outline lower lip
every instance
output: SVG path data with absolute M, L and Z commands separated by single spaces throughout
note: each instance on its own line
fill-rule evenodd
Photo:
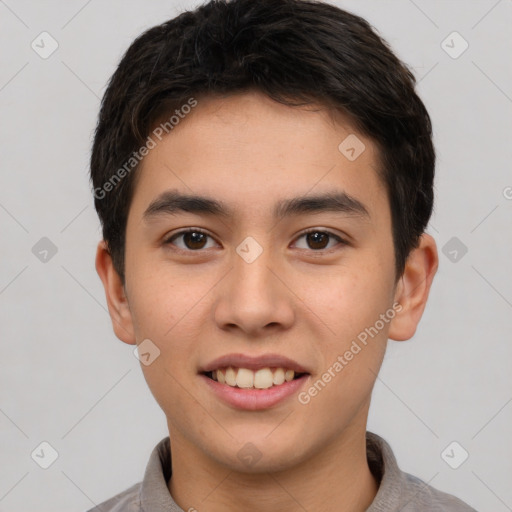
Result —
M 265 389 L 245 389 L 236 387 L 232 387 L 209 378 L 205 375 L 201 374 L 200 376 L 215 394 L 230 405 L 236 408 L 248 410 L 260 410 L 269 408 L 276 405 L 297 392 L 305 383 L 310 376 L 307 374 L 288 382 Z

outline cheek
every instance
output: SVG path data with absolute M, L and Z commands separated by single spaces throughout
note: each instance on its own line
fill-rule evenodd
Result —
M 130 309 L 136 334 L 137 340 L 141 340 L 147 338 L 164 341 L 170 338 L 175 331 L 179 329 L 182 322 L 186 322 L 187 316 L 197 299 L 189 282 L 177 273 L 167 275 L 160 269 L 148 264 L 133 269 L 129 286 Z
M 311 310 L 318 313 L 318 315 L 329 329 L 329 331 L 338 344 L 354 338 L 364 329 L 373 325 L 382 313 L 386 312 L 392 299 L 392 286 L 386 269 L 383 269 L 380 263 L 375 261 L 367 265 L 361 265 L 356 268 L 339 268 L 327 278 L 323 286 L 310 286 L 304 289 L 308 298 L 305 302 L 311 306 Z
M 191 371 L 195 371 L 193 352 L 200 336 L 201 322 L 198 317 L 203 308 L 198 302 L 211 286 L 207 281 L 192 281 L 186 274 L 150 265 L 141 265 L 131 274 L 130 307 L 137 342 L 148 339 L 155 344 L 159 352 L 158 357 L 150 366 L 141 365 L 146 379 L 160 404 L 158 396 L 159 390 L 164 390 L 164 394 L 179 387 L 174 380 L 177 379 L 181 382 Z

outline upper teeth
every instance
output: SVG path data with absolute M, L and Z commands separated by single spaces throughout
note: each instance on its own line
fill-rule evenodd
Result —
M 225 369 L 219 369 L 212 372 L 212 378 L 221 383 L 226 384 L 232 387 L 266 389 L 274 385 L 281 385 L 286 381 L 288 382 L 294 379 L 295 373 L 293 370 L 289 370 L 282 368 L 274 368 L 272 371 L 269 367 L 254 371 L 244 368 L 237 368 L 229 367 Z

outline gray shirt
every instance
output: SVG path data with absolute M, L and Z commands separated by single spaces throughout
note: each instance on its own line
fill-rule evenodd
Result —
M 423 511 L 436 512 L 477 512 L 473 508 L 457 498 L 433 488 L 418 478 L 400 470 L 390 445 L 378 435 L 366 432 L 367 456 L 370 469 L 379 483 L 379 489 L 372 503 L 366 512 L 419 512 Z M 185 512 L 174 501 L 167 486 L 172 470 L 169 436 L 158 443 L 152 452 L 142 481 L 92 509 L 87 512 Z

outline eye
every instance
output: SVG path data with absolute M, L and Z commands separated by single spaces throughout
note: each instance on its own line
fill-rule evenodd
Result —
M 174 234 L 163 242 L 166 246 L 167 244 L 176 245 L 180 249 L 184 251 L 195 251 L 207 248 L 206 243 L 207 239 L 212 237 L 205 232 L 200 229 L 196 228 L 189 228 L 191 229 L 184 230 Z M 175 244 L 174 240 L 182 238 L 184 246 L 182 245 Z
M 346 242 L 340 237 L 329 231 L 324 231 L 316 229 L 311 229 L 299 235 L 298 240 L 305 237 L 306 243 L 309 247 L 302 247 L 308 249 L 312 249 L 316 251 L 327 250 L 333 247 L 328 247 L 329 242 L 333 239 L 337 240 L 341 244 L 346 245 Z
M 207 245 L 208 238 L 213 239 L 208 233 L 198 228 L 191 228 L 175 233 L 164 241 L 165 245 L 175 245 L 179 250 L 191 252 L 196 252 L 200 250 L 209 248 Z M 307 246 L 301 248 L 314 250 L 316 252 L 331 249 L 332 245 L 329 248 L 329 243 L 335 240 L 339 244 L 348 245 L 343 239 L 334 233 L 317 229 L 310 229 L 299 236 L 297 240 L 305 238 Z M 175 241 L 181 239 L 182 244 L 176 244 Z

